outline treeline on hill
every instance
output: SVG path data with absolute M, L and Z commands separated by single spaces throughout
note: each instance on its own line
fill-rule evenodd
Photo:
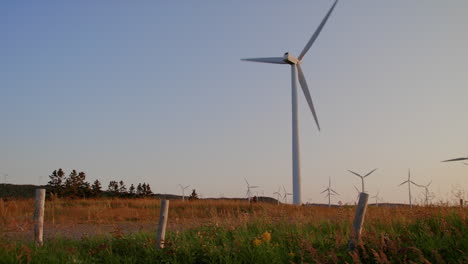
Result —
M 53 196 L 63 198 L 79 198 L 102 197 L 150 197 L 154 195 L 149 184 L 145 183 L 139 183 L 136 188 L 132 183 L 128 189 L 123 181 L 110 181 L 108 185 L 107 190 L 103 190 L 101 182 L 97 179 L 91 184 L 86 181 L 86 174 L 83 172 L 78 172 L 73 169 L 67 178 L 66 174 L 61 168 L 57 170 L 54 170 L 50 176 L 49 175 L 50 180 L 47 185 L 47 189 Z

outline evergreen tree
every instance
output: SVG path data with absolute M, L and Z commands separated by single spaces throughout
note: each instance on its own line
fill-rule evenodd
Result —
M 60 168 L 57 172 L 57 170 L 54 170 L 50 176 L 49 175 L 50 180 L 47 185 L 50 187 L 52 193 L 59 197 L 63 195 L 64 187 L 64 175 L 65 175 L 64 171 Z
M 77 173 L 77 171 L 73 169 L 69 176 L 65 181 L 65 191 L 66 195 L 72 198 L 85 197 L 90 193 L 90 184 L 85 181 L 86 177 L 86 173 L 82 172 Z
M 127 189 L 123 181 L 121 180 L 119 183 L 119 192 L 121 196 L 125 196 L 127 193 Z
M 110 181 L 108 187 L 108 193 L 109 191 L 111 195 L 116 196 L 118 195 L 119 190 L 119 186 L 117 182 L 118 181 Z
M 139 183 L 137 187 L 136 195 L 138 196 L 142 196 L 143 194 L 143 188 L 141 183 Z
M 91 193 L 96 197 L 100 196 L 101 192 L 102 192 L 101 185 L 100 181 L 97 179 L 96 179 L 91 187 Z
M 133 184 L 132 183 L 129 189 L 129 192 L 130 196 L 135 196 L 135 188 Z
M 146 188 L 144 192 L 145 194 L 145 196 L 151 196 L 153 193 L 150 187 L 149 182 L 147 185 L 146 183 Z
M 195 189 L 193 189 L 192 193 L 189 197 L 189 200 L 195 200 L 199 199 L 198 196 L 198 194 L 197 194 Z

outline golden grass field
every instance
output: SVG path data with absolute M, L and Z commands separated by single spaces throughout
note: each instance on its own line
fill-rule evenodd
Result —
M 117 230 L 124 232 L 145 231 L 156 231 L 159 214 L 160 200 L 146 198 L 144 199 L 85 199 L 75 200 L 59 199 L 46 201 L 45 210 L 45 237 L 57 235 L 75 237 L 113 232 Z M 267 203 L 256 203 L 250 204 L 246 201 L 214 200 L 182 201 L 176 200 L 170 202 L 168 226 L 170 230 L 182 230 L 196 227 L 206 224 L 214 224 L 235 227 L 253 221 L 302 223 L 339 222 L 352 222 L 354 215 L 355 206 L 337 207 L 333 208 L 284 205 L 279 205 Z M 464 220 L 468 209 L 464 208 L 441 206 L 419 207 L 379 207 L 369 206 L 365 218 L 365 223 L 369 225 L 391 224 L 395 222 L 406 224 L 436 215 L 444 216 L 453 213 L 460 214 Z M 32 237 L 34 205 L 34 199 L 26 199 L 22 200 L 0 200 L 0 235 L 6 235 L 11 238 L 28 238 L 29 233 Z

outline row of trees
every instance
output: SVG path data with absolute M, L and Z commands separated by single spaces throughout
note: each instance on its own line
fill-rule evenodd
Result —
M 48 189 L 57 197 L 78 198 L 99 197 L 103 196 L 118 197 L 145 197 L 153 195 L 150 185 L 146 183 L 139 183 L 136 188 L 132 183 L 128 189 L 123 181 L 110 181 L 106 191 L 102 190 L 102 185 L 100 181 L 96 179 L 92 184 L 86 181 L 86 174 L 83 172 L 78 172 L 74 169 L 67 177 L 61 168 L 57 170 L 54 170 L 50 176 L 49 175 L 50 180 L 47 185 Z

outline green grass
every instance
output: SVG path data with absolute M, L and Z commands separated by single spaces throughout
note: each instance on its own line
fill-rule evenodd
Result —
M 266 263 L 270 264 L 279 263 L 440 263 L 468 263 L 468 222 L 463 214 L 452 213 L 445 215 L 433 215 L 407 223 L 395 221 L 374 221 L 365 225 L 362 242 L 355 252 L 347 252 L 347 246 L 351 223 L 347 220 L 324 221 L 319 223 L 294 223 L 284 220 L 273 221 L 262 219 L 233 228 L 226 226 L 211 224 L 178 232 L 167 232 L 166 247 L 162 250 L 155 250 L 155 233 L 138 233 L 126 235 L 116 232 L 109 236 L 89 237 L 78 240 L 59 238 L 46 241 L 43 247 L 37 247 L 31 242 L 8 241 L 0 238 L 0 263 Z M 271 241 L 266 233 L 271 234 Z

